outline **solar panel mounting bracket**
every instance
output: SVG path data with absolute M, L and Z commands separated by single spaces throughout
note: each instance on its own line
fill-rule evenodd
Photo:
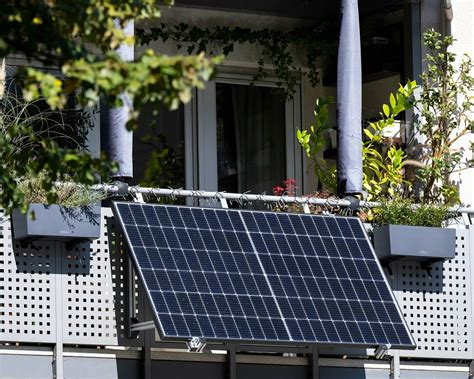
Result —
M 154 321 L 146 321 L 144 322 L 140 322 L 132 323 L 130 327 L 130 328 L 132 332 L 136 332 L 154 329 L 155 328 L 155 324 Z
M 192 352 L 201 353 L 204 349 L 206 345 L 206 340 L 200 337 L 193 337 L 188 341 L 186 343 L 189 352 Z
M 154 321 L 139 322 L 137 321 L 139 320 L 134 317 L 133 316 L 130 320 L 128 334 L 128 338 L 133 339 L 135 339 L 139 337 L 139 335 L 140 331 L 144 331 L 154 329 L 155 327 Z
M 376 359 L 383 359 L 386 354 L 387 356 L 388 351 L 391 347 L 391 345 L 389 344 L 384 344 L 386 345 L 381 345 L 376 348 L 374 352 L 374 355 Z
M 229 208 L 228 203 L 226 198 L 222 197 L 219 198 L 219 199 L 221 206 L 223 209 L 227 209 Z

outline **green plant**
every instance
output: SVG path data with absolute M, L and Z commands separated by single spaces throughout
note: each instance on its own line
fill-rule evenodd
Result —
M 363 131 L 366 138 L 362 145 L 363 163 L 363 187 L 368 196 L 368 200 L 377 200 L 382 197 L 390 197 L 401 191 L 403 186 L 409 187 L 410 183 L 404 178 L 403 171 L 406 155 L 402 148 L 397 146 L 387 146 L 384 134 L 386 130 L 394 125 L 396 117 L 402 112 L 412 107 L 413 93 L 416 87 L 416 81 L 410 81 L 404 86 L 400 86 L 395 94 L 390 94 L 389 104 L 384 104 L 378 121 L 370 122 Z M 328 115 L 328 106 L 333 103 L 333 98 L 317 98 L 314 111 L 315 119 L 309 130 L 297 130 L 297 136 L 298 142 L 302 147 L 310 161 L 309 167 L 313 166 L 315 174 L 326 189 L 333 193 L 336 193 L 336 182 L 337 170 L 335 164 L 329 167 L 325 159 L 321 157 L 321 152 L 325 150 L 327 146 L 326 132 L 332 128 Z
M 183 146 L 179 146 L 177 150 L 167 144 L 166 135 L 162 133 L 157 134 L 149 134 L 142 139 L 142 142 L 154 147 L 145 170 L 143 179 L 140 181 L 140 185 L 146 187 L 171 188 L 178 188 L 183 186 L 182 181 L 184 177 L 183 150 Z
M 419 113 L 419 119 L 414 121 L 415 127 L 421 137 L 413 152 L 414 158 L 420 161 L 422 167 L 415 173 L 421 184 L 421 192 L 419 196 L 423 201 L 440 202 L 457 202 L 457 190 L 450 182 L 449 174 L 468 167 L 470 162 L 464 158 L 464 149 L 456 147 L 456 142 L 471 132 L 474 127 L 474 98 L 471 93 L 474 87 L 473 64 L 470 58 L 466 54 L 459 63 L 456 54 L 450 51 L 454 41 L 453 36 L 443 36 L 431 28 L 423 34 L 423 41 L 428 50 L 426 57 L 427 69 L 421 74 L 421 92 L 415 103 Z
M 314 119 L 313 123 L 308 130 L 297 130 L 297 139 L 309 159 L 308 171 L 313 166 L 315 175 L 325 189 L 332 193 L 336 193 L 337 188 L 336 169 L 336 165 L 328 166 L 327 161 L 320 155 L 327 147 L 327 137 L 326 132 L 332 129 L 332 125 L 329 121 L 329 105 L 334 103 L 333 97 L 322 97 L 316 99 L 314 111 Z
M 389 99 L 389 104 L 383 104 L 379 120 L 375 122 L 370 122 L 368 127 L 364 128 L 364 134 L 366 139 L 363 143 L 363 187 L 368 195 L 368 200 L 378 200 L 382 198 L 392 197 L 404 190 L 402 187 L 410 187 L 411 183 L 404 178 L 403 169 L 405 161 L 407 156 L 403 149 L 394 145 L 390 146 L 386 146 L 384 132 L 394 125 L 395 119 L 399 114 L 413 106 L 413 94 L 416 87 L 416 81 L 408 81 L 405 86 L 400 86 L 395 94 L 391 93 Z
M 336 23 L 323 23 L 316 26 L 283 31 L 267 29 L 254 30 L 240 27 L 231 28 L 226 26 L 221 26 L 201 28 L 183 23 L 176 25 L 170 25 L 162 24 L 158 27 L 153 27 L 148 30 L 138 29 L 137 34 L 144 45 L 157 40 L 163 41 L 172 40 L 177 43 L 178 48 L 186 48 L 187 54 L 203 52 L 227 56 L 232 53 L 236 45 L 251 44 L 257 46 L 260 56 L 257 61 L 258 70 L 254 77 L 254 81 L 262 80 L 268 75 L 263 66 L 269 62 L 274 69 L 278 87 L 283 93 L 285 97 L 290 98 L 294 95 L 300 75 L 307 75 L 312 84 L 316 85 L 319 80 L 317 63 L 319 58 L 334 54 L 337 49 L 337 40 L 338 32 Z M 302 69 L 295 61 L 293 49 L 298 49 L 305 52 L 306 64 L 306 69 Z
M 98 190 L 92 189 L 88 186 L 75 183 L 72 177 L 67 177 L 64 182 L 54 184 L 52 189 L 56 194 L 55 204 L 61 205 L 67 207 L 85 207 L 107 198 L 107 192 L 103 190 Z M 48 192 L 43 189 L 42 184 L 44 173 L 40 173 L 38 176 L 32 177 L 25 177 L 18 180 L 18 190 L 25 194 L 24 198 L 26 203 L 34 203 L 49 204 L 48 196 Z
M 165 56 L 146 49 L 132 61 L 125 61 L 117 54 L 116 47 L 133 44 L 135 39 L 125 34 L 124 28 L 128 23 L 158 18 L 161 14 L 155 0 L 92 1 L 88 0 L 53 1 L 2 0 L 0 7 L 0 58 L 16 54 L 23 56 L 36 64 L 18 68 L 17 76 L 23 90 L 22 95 L 28 102 L 42 97 L 52 109 L 64 109 L 70 96 L 75 94 L 80 106 L 94 106 L 102 97 L 115 107 L 122 104 L 122 94 L 126 93 L 133 103 L 134 111 L 130 113 L 129 127 L 133 127 L 142 105 L 148 103 L 157 109 L 164 105 L 175 109 L 181 101 L 189 101 L 193 88 L 203 88 L 205 83 L 213 74 L 215 65 L 221 61 L 220 57 L 209 59 L 202 54 L 195 56 Z M 2 157 L 0 168 L 0 207 L 9 209 L 19 205 L 25 210 L 24 195 L 17 190 L 17 182 L 14 178 L 34 176 L 43 171 L 42 185 L 52 203 L 56 195 L 52 184 L 73 172 L 75 181 L 84 184 L 96 183 L 115 167 L 105 156 L 97 159 L 87 151 L 61 146 L 56 141 L 37 134 L 29 123 L 12 123 L 0 137 L 0 153 Z M 11 141 L 23 137 L 36 142 L 40 153 L 34 160 L 22 154 L 16 165 L 17 171 L 12 171 L 10 163 L 4 163 L 5 159 L 11 161 L 17 152 Z M 9 106 L 3 102 L 0 106 L 0 118 Z M 55 69 L 57 73 L 38 68 L 42 66 Z M 164 5 L 172 5 L 172 0 L 165 0 Z M 3 87 L 0 94 L 5 92 Z
M 2 157 L 0 164 L 0 203 L 7 212 L 16 207 L 21 206 L 22 210 L 26 211 L 29 193 L 26 188 L 18 184 L 25 180 L 34 180 L 39 183 L 49 203 L 56 203 L 58 199 L 58 194 L 54 186 L 55 181 L 64 181 L 73 176 L 79 183 L 90 184 L 96 182 L 98 178 L 94 174 L 101 173 L 105 176 L 110 168 L 114 167 L 103 158 L 95 158 L 90 155 L 85 148 L 87 142 L 86 135 L 92 124 L 89 112 L 71 108 L 60 110 L 51 110 L 42 99 L 27 101 L 10 91 L 6 91 L 0 101 L 0 153 Z
M 387 200 L 383 201 L 379 207 L 373 209 L 373 223 L 378 226 L 391 224 L 417 226 L 441 227 L 446 219 L 448 214 L 448 207 L 431 204 L 425 204 L 417 205 L 408 199 L 396 198 L 389 201 Z

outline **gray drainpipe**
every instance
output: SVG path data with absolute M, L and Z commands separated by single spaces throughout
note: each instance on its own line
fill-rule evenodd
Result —
M 451 0 L 444 0 L 444 10 L 446 21 L 446 35 L 451 35 L 451 22 L 453 18 L 453 13 L 452 4 Z
M 339 195 L 349 195 L 362 193 L 362 132 L 361 107 L 362 91 L 360 38 L 358 4 L 358 0 L 341 0 L 341 13 L 342 17 L 338 53 L 337 82 L 337 117 L 338 139 L 338 158 L 337 165 L 338 173 L 337 182 Z
M 109 160 L 118 162 L 119 166 L 119 170 L 115 173 L 111 173 L 111 178 L 116 180 L 129 181 L 133 178 L 133 133 L 125 128 L 132 106 L 131 99 L 125 94 L 121 94 L 123 105 L 117 108 L 112 108 L 105 103 L 101 103 L 100 121 L 101 119 L 101 150 L 105 152 Z M 125 61 L 134 61 L 134 46 L 125 45 L 121 45 L 117 50 L 118 55 Z M 134 23 L 130 22 L 125 26 L 124 31 L 127 35 L 134 35 Z

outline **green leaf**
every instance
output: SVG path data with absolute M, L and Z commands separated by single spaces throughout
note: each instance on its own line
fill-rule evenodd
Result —
M 395 107 L 397 103 L 395 97 L 393 93 L 391 93 L 390 96 L 390 107 L 391 105 L 392 109 L 395 108 Z

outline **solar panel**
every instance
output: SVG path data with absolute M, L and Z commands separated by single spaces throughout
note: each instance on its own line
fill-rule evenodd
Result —
M 295 342 L 373 346 L 390 344 L 395 348 L 413 348 L 415 345 L 360 221 L 356 218 L 217 209 L 116 202 L 114 211 L 122 226 L 134 262 L 154 308 L 158 329 L 163 339 L 185 339 L 200 337 L 209 340 L 235 340 L 277 342 Z

